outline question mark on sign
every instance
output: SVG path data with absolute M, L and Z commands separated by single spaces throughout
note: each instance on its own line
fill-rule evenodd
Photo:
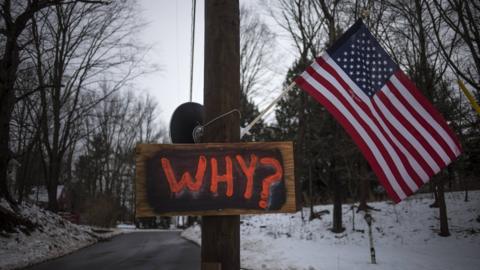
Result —
M 283 170 L 281 165 L 277 159 L 265 157 L 260 159 L 260 163 L 263 165 L 269 165 L 275 168 L 275 174 L 271 175 L 263 179 L 262 185 L 261 198 L 259 202 L 259 206 L 264 209 L 267 208 L 268 204 L 268 200 L 270 193 L 270 187 L 274 184 L 281 181 L 281 180 L 283 176 Z

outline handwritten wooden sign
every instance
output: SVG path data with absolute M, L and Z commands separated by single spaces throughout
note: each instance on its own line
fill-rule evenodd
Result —
M 160 215 L 227 215 L 250 214 L 280 212 L 294 212 L 298 210 L 294 176 L 293 147 L 291 142 L 272 142 L 268 143 L 236 143 L 214 144 L 137 144 L 136 167 L 136 217 L 142 217 Z

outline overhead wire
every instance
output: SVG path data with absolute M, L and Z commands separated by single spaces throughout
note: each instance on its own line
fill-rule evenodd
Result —
M 195 28 L 196 8 L 196 0 L 192 0 L 192 9 L 191 28 L 191 52 L 190 71 L 190 90 L 189 101 L 192 102 L 193 90 L 193 82 L 194 64 L 194 60 L 195 32 Z

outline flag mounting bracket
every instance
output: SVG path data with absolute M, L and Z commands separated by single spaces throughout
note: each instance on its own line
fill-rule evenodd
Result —
M 239 117 L 240 118 L 241 118 L 241 114 L 240 110 L 236 109 L 234 109 L 232 110 L 220 115 L 209 121 L 206 124 L 202 125 L 198 125 L 194 128 L 192 133 L 193 137 L 195 143 L 199 143 L 201 139 L 202 135 L 203 137 L 205 127 L 206 127 L 212 123 L 224 117 L 234 113 L 238 113 Z

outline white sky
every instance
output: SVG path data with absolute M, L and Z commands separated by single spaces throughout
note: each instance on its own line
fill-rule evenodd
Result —
M 161 111 L 159 119 L 167 128 L 171 116 L 176 107 L 189 100 L 191 22 L 191 0 L 138 0 L 141 7 L 141 16 L 148 24 L 139 36 L 142 41 L 151 46 L 147 59 L 149 63 L 160 67 L 159 71 L 145 75 L 134 82 L 142 91 L 147 91 L 158 100 Z M 204 27 L 204 0 L 197 0 L 196 19 L 193 101 L 203 104 L 203 63 Z M 279 64 L 280 71 L 269 89 L 265 90 L 262 97 L 256 100 L 261 108 L 266 106 L 269 100 L 274 99 L 280 91 L 279 87 L 285 75 L 286 68 L 292 63 L 287 60 Z M 241 0 L 241 4 L 255 5 L 262 0 Z M 289 54 L 287 50 L 288 45 L 279 46 L 279 53 Z M 266 21 L 273 21 L 268 16 L 264 16 Z

